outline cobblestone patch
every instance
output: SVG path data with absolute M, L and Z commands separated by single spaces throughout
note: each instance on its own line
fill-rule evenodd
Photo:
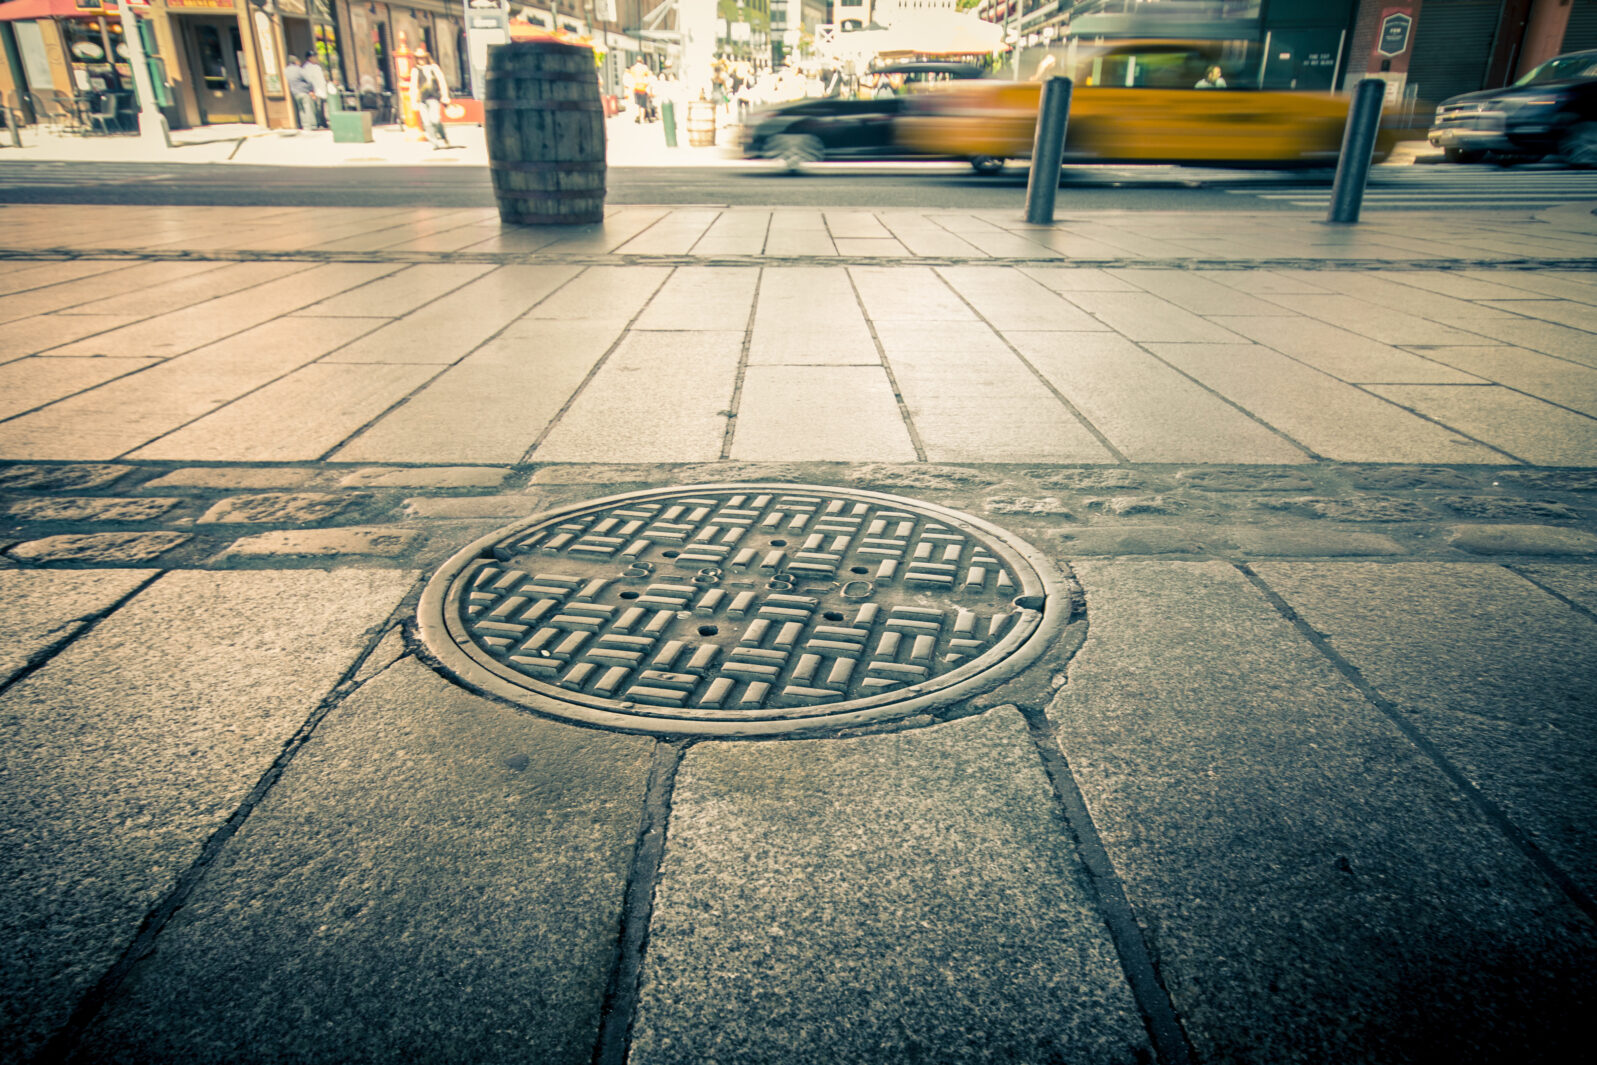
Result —
M 347 512 L 366 497 L 352 495 L 263 493 L 259 495 L 229 497 L 214 504 L 199 520 L 199 524 L 304 524 L 328 521 Z
M 1405 466 L 1354 466 L 1346 469 L 1345 474 L 1353 487 L 1368 490 L 1392 491 L 1410 489 L 1450 489 L 1473 488 L 1479 485 L 1479 476 L 1457 470 L 1437 467 Z
M 25 465 L 0 468 L 0 489 L 31 491 L 92 490 L 109 487 L 128 473 L 130 468 L 123 466 L 91 464 L 73 464 L 54 466 Z
M 805 463 L 564 464 L 539 467 L 250 466 L 208 467 L 164 463 L 0 465 L 0 545 L 13 544 L 7 563 L 125 564 L 158 556 L 169 567 L 328 565 L 341 556 L 351 565 L 436 565 L 476 534 L 563 504 L 650 487 L 734 481 L 740 477 L 842 486 L 858 483 L 979 514 L 1038 543 L 1056 544 L 1060 556 L 1161 555 L 1230 558 L 1383 556 L 1400 552 L 1424 558 L 1587 555 L 1587 535 L 1597 536 L 1597 513 L 1583 471 L 1319 463 L 1285 469 L 1259 467 L 966 465 Z M 370 538 L 253 536 L 268 532 L 296 533 L 312 530 L 368 530 Z M 160 543 L 127 538 L 129 522 L 173 537 Z M 84 541 L 63 539 L 109 533 L 120 538 Z
M 6 553 L 12 558 L 22 562 L 38 564 L 44 563 L 75 562 L 115 565 L 148 563 L 190 540 L 190 535 L 173 532 L 104 532 L 87 534 L 51 536 L 14 545 Z
M 1176 476 L 1182 485 L 1214 492 L 1279 492 L 1312 490 L 1315 486 L 1313 479 L 1302 471 L 1260 468 L 1183 470 Z
M 1479 555 L 1521 555 L 1576 556 L 1597 555 L 1597 535 L 1586 531 L 1555 527 L 1532 525 L 1481 524 L 1452 526 L 1448 531 L 1447 542 L 1460 550 Z
M 321 477 L 318 470 L 303 468 L 245 468 L 200 467 L 175 470 L 146 482 L 143 488 L 162 490 L 176 488 L 191 488 L 237 490 L 258 490 L 302 488 L 314 483 Z
M 1317 498 L 1302 498 L 1262 501 L 1259 505 L 1270 510 L 1291 511 L 1318 518 L 1346 522 L 1406 522 L 1432 520 L 1436 518 L 1435 512 L 1420 502 L 1386 497 Z
M 1152 488 L 1157 489 L 1165 486 L 1162 480 L 1151 480 L 1146 474 L 1131 470 L 1116 468 L 1099 469 L 1069 469 L 1061 470 L 1031 469 L 1026 471 L 1027 476 L 1044 487 L 1072 489 L 1079 491 L 1100 491 L 1122 489 L 1138 490 Z
M 81 497 L 56 497 L 24 500 L 7 505 L 6 512 L 9 516 L 32 522 L 83 522 L 102 521 L 123 523 L 153 521 L 159 519 L 184 502 L 180 499 L 165 497 L 131 498 Z
M 437 468 L 369 468 L 352 471 L 339 481 L 342 486 L 368 488 L 452 489 L 497 489 L 504 483 L 508 471 L 504 468 L 464 467 L 441 467 Z
M 1202 531 L 1178 526 L 1147 525 L 1143 526 L 1109 526 L 1087 527 L 1065 531 L 1060 537 L 1066 556 L 1126 556 L 1207 554 L 1232 549 L 1235 545 L 1216 537 L 1204 535 Z
M 1348 529 L 1331 526 L 1313 526 L 1307 527 L 1231 526 L 1226 529 L 1226 539 L 1245 554 L 1262 557 L 1309 558 L 1330 558 L 1404 555 L 1409 552 L 1392 537 L 1359 529 Z
M 1597 492 L 1597 471 L 1576 470 L 1572 471 L 1556 470 L 1510 470 L 1499 473 L 1498 478 L 1501 482 L 1535 490 L 1577 493 Z
M 511 496 L 457 496 L 435 497 L 422 496 L 406 498 L 402 504 L 403 514 L 408 518 L 451 520 L 483 518 L 512 518 L 529 516 L 540 509 L 538 497 L 529 495 Z
M 265 557 L 346 556 L 361 556 L 381 558 L 398 558 L 410 555 L 424 537 L 417 531 L 394 528 L 373 528 L 348 527 L 335 529 L 279 530 L 238 539 L 221 554 L 220 559 L 257 559 Z
M 1486 496 L 1478 497 L 1452 497 L 1440 499 L 1441 504 L 1460 516 L 1490 521 L 1535 520 L 1576 520 L 1579 516 L 1578 512 L 1570 506 L 1559 503 Z
M 848 468 L 844 480 L 862 487 L 902 491 L 946 491 L 990 486 L 1000 483 L 1001 478 L 979 470 L 963 467 L 929 465 L 907 466 L 880 464 L 870 464 Z
M 1074 509 L 1072 505 L 1053 496 L 1041 497 L 1007 496 L 991 498 L 987 502 L 986 508 L 990 513 L 1004 515 L 1042 515 L 1070 519 L 1074 519 Z
M 531 485 L 575 485 L 644 483 L 657 480 L 660 468 L 646 465 L 551 465 L 536 469 L 530 480 Z
M 1188 508 L 1181 501 L 1160 496 L 1139 496 L 1123 495 L 1100 499 L 1089 499 L 1086 504 L 1089 509 L 1117 517 L 1127 517 L 1143 515 L 1174 515 Z

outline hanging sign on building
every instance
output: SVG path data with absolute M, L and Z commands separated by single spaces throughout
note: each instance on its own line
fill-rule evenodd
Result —
M 1408 50 L 1412 34 L 1413 18 L 1405 9 L 1384 13 L 1377 41 L 1377 51 L 1381 56 L 1391 58 L 1402 54 Z
M 487 53 L 490 46 L 508 43 L 510 39 L 508 12 L 498 0 L 470 0 L 466 13 L 466 31 L 472 95 L 479 100 L 483 98 L 486 81 Z

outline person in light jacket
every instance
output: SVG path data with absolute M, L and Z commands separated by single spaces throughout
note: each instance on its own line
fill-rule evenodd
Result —
M 442 69 L 435 63 L 424 45 L 419 45 L 415 50 L 408 88 L 409 99 L 418 116 L 422 129 L 436 151 L 451 147 L 444 132 L 442 107 L 451 100 Z

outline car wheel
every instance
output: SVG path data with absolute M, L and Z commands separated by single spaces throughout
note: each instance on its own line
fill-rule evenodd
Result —
M 798 172 L 808 165 L 823 160 L 825 153 L 824 146 L 818 138 L 812 135 L 793 134 L 775 136 L 771 140 L 771 155 L 781 161 L 789 172 Z
M 977 174 L 989 175 L 1000 173 L 1005 167 L 1005 159 L 982 155 L 971 157 L 968 161 Z
M 1584 121 L 1576 124 L 1568 131 L 1560 142 L 1559 153 L 1565 161 L 1576 167 L 1587 168 L 1597 167 L 1597 121 Z
M 1449 163 L 1476 163 L 1482 161 L 1487 153 L 1479 150 L 1470 150 L 1450 147 L 1444 149 L 1444 156 Z

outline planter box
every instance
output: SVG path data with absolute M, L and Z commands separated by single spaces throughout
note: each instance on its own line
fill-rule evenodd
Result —
M 333 142 L 348 143 L 372 143 L 372 113 L 367 111 L 338 111 L 328 114 L 329 124 L 333 133 Z

